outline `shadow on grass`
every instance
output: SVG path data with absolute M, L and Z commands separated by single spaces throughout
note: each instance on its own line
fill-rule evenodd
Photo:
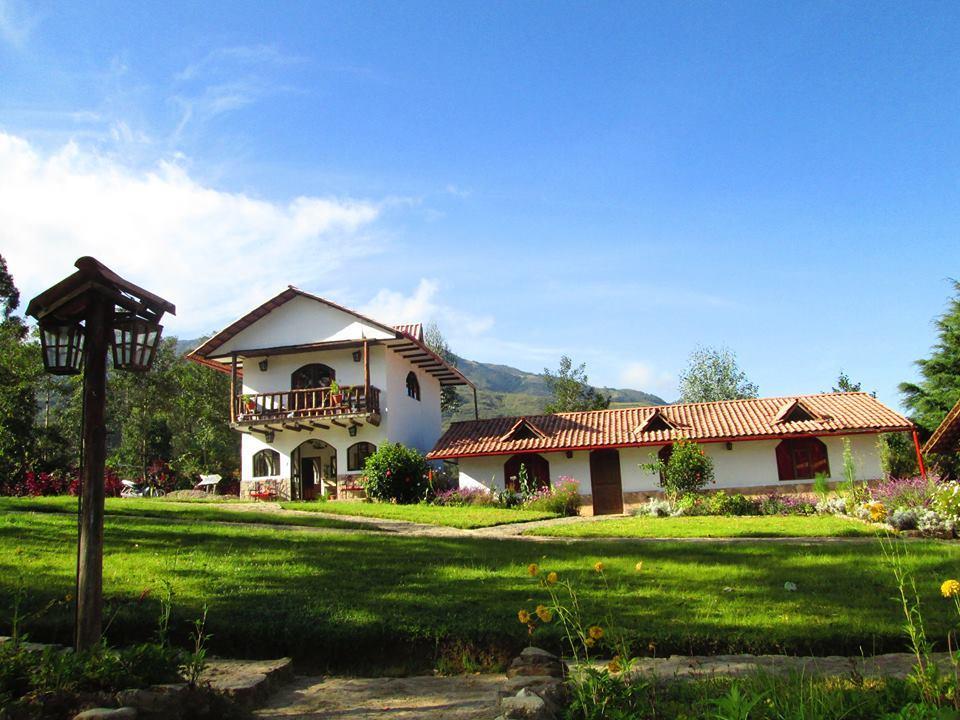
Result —
M 894 586 L 877 544 L 720 544 L 595 542 L 536 544 L 520 541 L 474 538 L 435 538 L 318 532 L 107 518 L 104 582 L 113 617 L 108 634 L 115 643 L 147 639 L 155 629 L 162 579 L 174 587 L 174 635 L 185 642 L 189 623 L 208 605 L 212 649 L 219 654 L 258 657 L 290 655 L 317 668 L 422 669 L 432 667 L 450 647 L 502 657 L 527 644 L 526 628 L 517 621 L 516 610 L 548 601 L 546 593 L 525 571 L 531 561 L 572 581 L 580 593 L 587 621 L 605 624 L 608 611 L 625 629 L 640 652 L 654 644 L 657 653 L 778 652 L 821 654 L 855 654 L 904 649 Z M 73 592 L 75 526 L 70 516 L 2 513 L 0 519 L 0 608 L 9 608 L 18 582 L 25 584 L 31 609 Z M 954 572 L 960 551 L 947 543 L 910 543 L 908 560 L 924 596 L 930 638 L 939 638 L 948 625 L 949 604 L 935 601 L 940 580 Z M 68 641 L 72 616 L 69 606 L 58 607 L 32 620 L 27 630 L 38 640 Z M 535 642 L 561 650 L 558 628 L 548 627 Z M 600 559 L 604 560 L 609 588 L 591 568 Z M 798 584 L 796 593 L 783 588 L 786 581 Z M 643 572 L 633 569 L 642 559 Z

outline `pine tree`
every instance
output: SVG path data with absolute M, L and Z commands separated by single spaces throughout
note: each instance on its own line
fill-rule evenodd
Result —
M 911 419 L 928 434 L 938 426 L 947 413 L 960 398 L 960 281 L 953 281 L 954 297 L 949 301 L 947 309 L 935 322 L 938 332 L 938 339 L 929 358 L 916 361 L 922 379 L 917 383 L 904 382 L 898 387 L 904 398 L 904 403 L 911 412 Z

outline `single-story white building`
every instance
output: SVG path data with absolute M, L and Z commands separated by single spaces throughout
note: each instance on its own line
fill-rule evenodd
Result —
M 457 461 L 461 488 L 515 489 L 521 463 L 540 486 L 568 477 L 577 481 L 589 513 L 600 514 L 622 513 L 625 505 L 638 504 L 660 492 L 659 475 L 642 467 L 657 458 L 666 459 L 675 440 L 683 438 L 699 442 L 714 464 L 715 488 L 745 492 L 794 491 L 809 488 L 816 474 L 823 472 L 834 482 L 843 479 L 843 440 L 849 440 L 859 480 L 874 481 L 883 477 L 877 436 L 881 433 L 913 431 L 913 424 L 866 393 L 858 392 L 682 404 L 457 422 L 451 426 L 428 455 L 428 459 Z

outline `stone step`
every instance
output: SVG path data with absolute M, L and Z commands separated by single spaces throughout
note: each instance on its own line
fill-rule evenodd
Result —
M 203 684 L 208 684 L 215 691 L 246 707 L 260 703 L 281 684 L 290 681 L 293 677 L 293 667 L 291 658 L 283 658 L 272 660 L 243 660 L 211 658 L 199 681 Z

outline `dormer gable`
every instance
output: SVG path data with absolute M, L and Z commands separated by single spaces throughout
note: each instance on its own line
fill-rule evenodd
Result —
M 520 417 L 514 424 L 499 440 L 503 441 L 535 439 L 542 439 L 546 438 L 546 434 L 525 417 Z
M 635 429 L 634 433 L 653 432 L 660 431 L 665 432 L 676 429 L 676 425 L 668 419 L 664 413 L 659 409 L 657 409 L 649 416 Z
M 791 422 L 814 421 L 821 419 L 819 415 L 813 411 L 804 403 L 799 399 L 795 398 L 784 403 L 774 417 L 771 424 L 781 424 Z

